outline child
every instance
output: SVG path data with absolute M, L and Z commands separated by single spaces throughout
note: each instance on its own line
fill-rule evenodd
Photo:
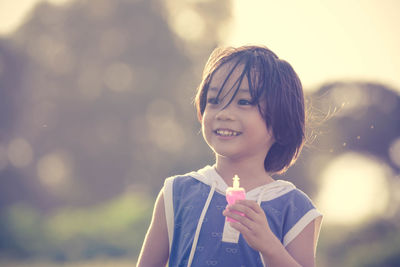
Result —
M 216 49 L 211 55 L 205 67 L 201 83 L 196 96 L 196 107 L 204 138 L 216 156 L 216 164 L 187 174 L 168 178 L 156 201 L 153 217 L 139 257 L 138 267 L 165 266 L 169 260 L 169 266 L 269 266 L 314 266 L 315 251 L 322 217 L 305 194 L 289 182 L 273 179 L 270 175 L 283 173 L 298 157 L 304 142 L 304 99 L 300 80 L 290 65 L 277 57 L 274 53 L 265 47 L 253 46 L 245 46 L 238 48 Z M 241 185 L 246 191 L 246 198 L 228 206 L 225 197 L 226 188 L 232 185 L 233 175 L 239 175 Z M 236 222 L 226 222 L 226 216 L 236 220 Z

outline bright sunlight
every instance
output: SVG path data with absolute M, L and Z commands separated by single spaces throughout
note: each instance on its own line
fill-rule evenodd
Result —
M 389 195 L 387 182 L 388 170 L 383 164 L 374 159 L 361 154 L 351 152 L 339 156 L 333 160 L 323 172 L 321 178 L 322 183 L 318 198 L 316 199 L 317 205 L 324 214 L 324 223 L 335 224 L 355 224 L 363 222 L 372 217 L 384 214 L 387 208 Z

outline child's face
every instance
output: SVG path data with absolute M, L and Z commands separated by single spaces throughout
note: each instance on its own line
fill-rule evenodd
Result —
M 202 129 L 205 140 L 212 150 L 216 153 L 217 157 L 228 158 L 234 160 L 249 159 L 263 162 L 269 149 L 274 141 L 271 132 L 267 128 L 266 124 L 259 111 L 257 103 L 253 103 L 249 90 L 248 80 L 245 75 L 236 95 L 232 98 L 238 85 L 236 83 L 242 72 L 244 66 L 238 65 L 225 84 L 221 92 L 219 92 L 226 78 L 234 64 L 228 63 L 220 67 L 215 73 L 209 85 L 207 96 L 207 102 L 202 119 Z M 233 101 L 227 106 L 231 99 Z

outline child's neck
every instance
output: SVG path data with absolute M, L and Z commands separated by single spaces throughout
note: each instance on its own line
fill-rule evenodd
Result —
M 263 164 L 259 164 L 252 162 L 236 162 L 238 161 L 233 162 L 225 159 L 216 159 L 216 170 L 220 176 L 224 179 L 228 186 L 232 186 L 232 179 L 234 175 L 238 175 L 240 179 L 240 184 L 247 192 L 259 186 L 273 182 L 274 180 L 265 170 Z

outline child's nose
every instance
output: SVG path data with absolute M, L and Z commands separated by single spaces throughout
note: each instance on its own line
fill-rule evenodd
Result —
M 234 113 L 231 106 L 233 105 L 227 105 L 229 106 L 225 106 L 218 110 L 218 111 L 216 115 L 216 119 L 221 120 L 234 120 Z

